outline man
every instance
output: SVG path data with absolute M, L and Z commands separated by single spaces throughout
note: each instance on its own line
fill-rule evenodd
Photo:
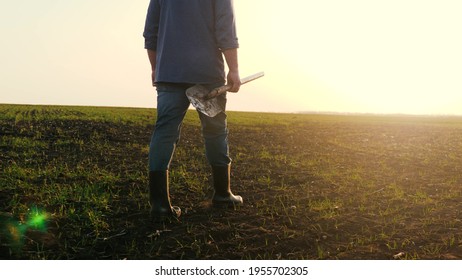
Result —
M 150 213 L 154 221 L 180 217 L 181 211 L 179 207 L 171 205 L 169 194 L 169 166 L 177 143 L 179 139 L 182 122 L 190 104 L 185 93 L 186 89 L 195 84 L 202 84 L 210 89 L 223 85 L 225 81 L 224 58 L 228 67 L 227 83 L 233 87 L 228 91 L 238 92 L 241 84 L 239 75 L 237 50 L 238 46 L 232 0 L 150 0 L 144 32 L 145 44 L 152 69 L 152 80 L 157 89 L 157 120 L 151 140 L 149 152 L 149 168 Z M 230 166 L 231 162 L 228 149 L 227 115 L 223 112 L 212 118 L 198 112 L 202 127 L 207 160 L 212 167 L 214 194 L 212 200 L 212 206 L 226 207 L 244 203 L 242 197 L 234 195 L 230 189 Z M 227 95 L 220 95 L 217 100 L 225 108 Z

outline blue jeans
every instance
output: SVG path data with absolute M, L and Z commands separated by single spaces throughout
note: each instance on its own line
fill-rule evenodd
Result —
M 163 171 L 168 170 L 177 144 L 180 138 L 181 127 L 190 103 L 185 93 L 187 87 L 182 85 L 162 84 L 157 86 L 157 118 L 154 131 L 151 138 L 149 153 L 149 171 Z M 202 134 L 204 138 L 206 156 L 210 165 L 215 166 L 228 166 L 231 162 L 229 155 L 228 140 L 227 117 L 224 111 L 212 118 L 198 112 L 202 127 Z M 225 109 L 226 103 L 226 93 L 217 97 L 220 105 Z

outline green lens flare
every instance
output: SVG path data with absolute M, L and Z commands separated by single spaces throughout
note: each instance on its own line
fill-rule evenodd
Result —
M 31 217 L 30 217 L 27 223 L 28 226 L 33 227 L 37 229 L 41 229 L 45 227 L 47 216 L 46 214 L 38 214 Z
M 4 217 L 0 217 L 0 237 L 2 236 L 6 237 L 1 241 L 9 245 L 10 249 L 16 254 L 20 255 L 21 251 L 25 244 L 26 237 L 28 230 L 38 230 L 43 232 L 47 231 L 46 225 L 48 220 L 50 216 L 44 211 L 34 206 L 29 211 L 24 220 L 22 218 L 21 221 L 15 219 L 11 216 Z
M 46 222 L 48 217 L 47 213 L 39 209 L 34 207 L 35 208 L 32 208 L 26 222 L 26 225 L 34 229 L 42 230 L 46 230 Z

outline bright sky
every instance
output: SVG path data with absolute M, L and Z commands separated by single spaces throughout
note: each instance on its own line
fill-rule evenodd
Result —
M 242 86 L 240 93 L 228 95 L 228 110 L 289 112 L 310 111 L 428 114 L 462 114 L 462 39 L 460 35 L 462 2 L 458 0 L 273 0 L 234 0 L 240 41 L 240 68 L 242 77 L 264 70 L 266 77 Z M 150 69 L 143 43 L 142 34 L 148 1 L 114 0 L 9 0 L 1 0 L 0 5 L 0 103 L 155 107 L 155 91 L 150 85 Z

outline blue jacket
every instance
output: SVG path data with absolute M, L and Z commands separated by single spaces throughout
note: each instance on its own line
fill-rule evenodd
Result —
M 206 84 L 224 83 L 225 79 L 224 62 L 222 51 L 239 47 L 236 33 L 235 20 L 233 8 L 233 0 L 151 0 L 149 6 L 143 35 L 145 39 L 145 48 L 157 51 L 156 72 L 156 82 Z

